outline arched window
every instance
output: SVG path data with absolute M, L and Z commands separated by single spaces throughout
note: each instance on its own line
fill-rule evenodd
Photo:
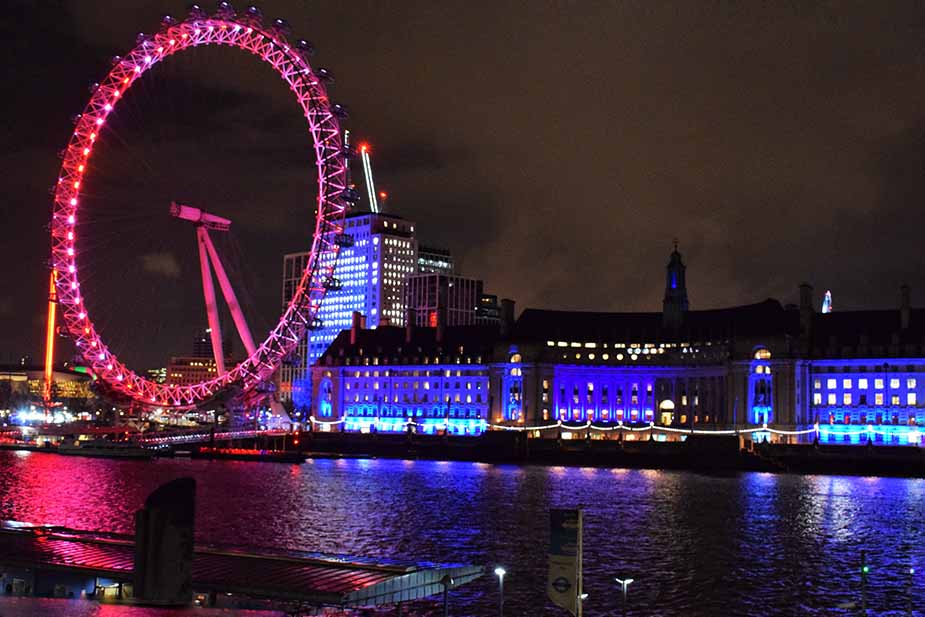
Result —
M 754 360 L 771 360 L 771 353 L 767 348 L 763 347 L 757 347 L 754 352 Z

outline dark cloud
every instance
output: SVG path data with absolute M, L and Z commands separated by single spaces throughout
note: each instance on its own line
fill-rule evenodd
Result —
M 175 256 L 171 253 L 148 253 L 140 257 L 143 269 L 148 272 L 156 275 L 175 279 L 180 277 L 182 272 L 180 264 Z
M 802 280 L 833 291 L 837 308 L 894 306 L 901 282 L 923 288 L 919 233 L 925 189 L 925 15 L 916 4 L 433 2 L 306 2 L 264 1 L 265 14 L 287 16 L 296 33 L 316 43 L 315 65 L 331 67 L 337 78 L 330 95 L 352 109 L 348 125 L 356 139 L 371 141 L 377 186 L 389 192 L 388 210 L 415 221 L 421 240 L 453 249 L 467 275 L 485 278 L 489 289 L 532 306 L 608 310 L 651 310 L 660 307 L 664 266 L 673 238 L 678 238 L 687 261 L 691 303 L 697 308 L 752 302 L 770 296 L 791 302 Z M 81 231 L 86 290 L 107 330 L 131 348 L 125 313 L 156 334 L 158 355 L 187 345 L 202 303 L 193 230 L 164 215 L 170 199 L 183 199 L 233 218 L 232 233 L 215 239 L 244 292 L 254 324 L 270 324 L 278 308 L 281 254 L 304 247 L 314 198 L 312 152 L 298 109 L 276 75 L 245 54 L 202 49 L 152 70 L 114 119 L 88 179 L 87 218 Z M 13 231 L 1 247 L 3 262 L 22 265 L 0 271 L 0 286 L 17 290 L 16 311 L 43 315 L 49 195 L 72 116 L 87 100 L 86 84 L 106 73 L 109 56 L 129 49 L 137 32 L 154 30 L 162 13 L 183 14 L 184 2 L 81 2 L 15 2 L 0 21 L 7 52 L 4 140 L 4 223 Z M 39 357 L 41 328 L 5 319 L 0 342 Z M 171 280 L 132 270 L 145 253 L 176 255 L 184 276 Z M 153 293 L 171 304 L 169 322 L 140 300 Z

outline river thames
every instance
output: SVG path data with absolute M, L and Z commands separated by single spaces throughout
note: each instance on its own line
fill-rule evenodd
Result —
M 148 493 L 161 483 L 184 475 L 198 482 L 197 539 L 203 542 L 285 548 L 411 560 L 505 566 L 505 615 L 562 615 L 545 598 L 548 510 L 552 507 L 584 507 L 586 615 L 619 615 L 621 604 L 614 576 L 635 578 L 629 589 L 629 615 L 807 615 L 858 614 L 840 605 L 861 600 L 860 553 L 865 549 L 870 569 L 866 595 L 871 614 L 919 614 L 925 594 L 925 480 L 758 474 L 747 473 L 718 477 L 679 472 L 501 466 L 472 463 L 387 460 L 314 460 L 300 466 L 266 463 L 164 459 L 147 462 L 67 457 L 53 454 L 0 452 L 0 518 L 131 533 L 133 516 Z M 497 579 L 488 576 L 451 594 L 451 616 L 497 615 Z M 0 604 L 0 614 L 74 614 L 74 610 L 36 599 L 33 613 L 7 599 Z M 106 607 L 106 616 L 143 614 L 136 609 Z M 437 602 L 414 606 L 416 614 L 437 614 Z

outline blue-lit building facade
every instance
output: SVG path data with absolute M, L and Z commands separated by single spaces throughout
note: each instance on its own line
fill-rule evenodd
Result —
M 911 309 L 908 288 L 903 288 L 898 310 L 817 313 L 811 286 L 799 286 L 799 304 L 785 306 L 771 299 L 748 305 L 712 310 L 689 310 L 685 266 L 676 248 L 667 265 L 662 312 L 604 313 L 526 309 L 515 322 L 492 326 L 363 329 L 360 321 L 339 336 L 313 369 L 314 414 L 320 421 L 342 422 L 346 431 L 402 431 L 412 422 L 415 430 L 476 435 L 495 424 L 530 429 L 533 437 L 681 440 L 693 431 L 743 431 L 746 439 L 794 442 L 918 444 L 925 415 L 925 311 Z M 641 429 L 654 426 L 665 430 L 615 431 L 623 426 Z M 561 424 L 579 429 L 563 432 Z
M 910 289 L 903 285 L 900 294 L 899 310 L 840 312 L 814 315 L 808 353 L 812 358 L 805 368 L 809 400 L 806 424 L 819 423 L 820 441 L 834 443 L 915 444 L 922 442 L 921 428 L 925 419 L 925 311 L 911 308 Z
M 375 330 L 362 327 L 361 318 L 357 316 L 351 329 L 340 334 L 312 370 L 314 416 L 323 423 L 343 421 L 344 430 L 367 432 L 404 432 L 410 425 L 415 432 L 432 434 L 446 430 L 458 435 L 478 435 L 486 430 L 491 403 L 490 383 L 493 367 L 490 356 L 498 334 L 497 328 L 474 326 L 420 328 L 408 323 L 405 327 L 381 326 Z
M 367 327 L 389 324 L 403 325 L 406 312 L 405 299 L 406 278 L 417 271 L 417 245 L 413 223 L 400 217 L 381 213 L 361 212 L 348 216 L 345 221 L 345 234 L 351 241 L 340 249 L 333 280 L 320 309 L 316 326 L 299 345 L 292 361 L 280 368 L 280 391 L 282 399 L 291 399 L 298 409 L 311 405 L 311 367 L 330 345 L 341 331 L 351 328 L 353 313 L 360 313 Z M 284 256 L 283 275 L 283 305 L 288 304 L 306 264 L 308 253 L 297 253 Z

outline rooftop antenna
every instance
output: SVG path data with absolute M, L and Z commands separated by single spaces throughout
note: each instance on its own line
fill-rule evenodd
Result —
M 359 147 L 364 173 L 370 208 L 373 213 L 379 213 L 380 211 L 373 179 L 370 160 L 369 147 L 368 143 L 364 142 Z

